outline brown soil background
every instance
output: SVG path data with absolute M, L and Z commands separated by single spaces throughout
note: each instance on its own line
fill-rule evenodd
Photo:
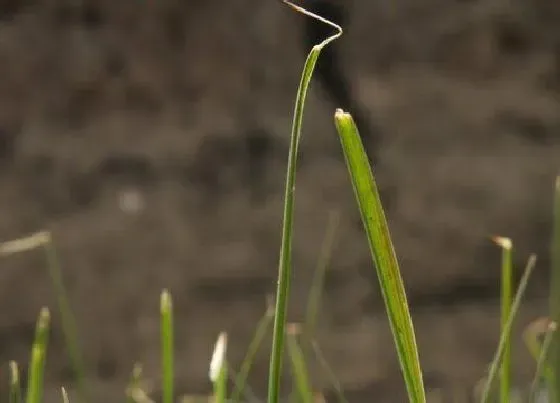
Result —
M 178 393 L 209 393 L 207 370 L 213 344 L 219 331 L 229 331 L 231 363 L 238 366 L 264 308 L 266 295 L 274 291 L 280 234 L 284 175 L 293 101 L 305 55 L 301 43 L 303 17 L 278 2 L 257 0 L 204 1 L 154 0 L 0 1 L 0 240 L 10 240 L 45 228 L 53 231 L 75 314 L 96 401 L 119 402 L 134 361 L 143 362 L 146 376 L 157 384 L 159 375 L 158 301 L 161 288 L 170 288 L 175 302 Z M 384 188 L 391 188 L 388 217 L 410 299 L 428 387 L 450 391 L 470 388 L 484 373 L 498 340 L 498 249 L 487 238 L 494 234 L 511 236 L 516 248 L 516 263 L 520 270 L 531 251 L 540 257 L 515 333 L 515 378 L 521 382 L 532 376 L 533 364 L 521 342 L 521 328 L 546 312 L 547 272 L 553 182 L 560 169 L 560 3 L 552 0 L 523 1 L 427 0 L 367 1 L 348 1 L 349 21 L 338 45 L 356 98 L 383 134 L 377 177 Z M 402 380 L 332 120 L 334 107 L 315 84 L 308 99 L 298 178 L 293 281 L 290 320 L 300 321 L 330 210 L 342 213 L 319 322 L 320 344 L 352 401 L 404 401 Z M 42 305 L 56 306 L 43 255 L 38 251 L 3 259 L 0 279 L 0 377 L 5 377 L 7 360 L 26 361 L 36 316 Z M 55 312 L 49 357 L 46 401 L 58 401 L 58 387 L 62 384 L 73 390 L 58 316 Z M 264 398 L 268 353 L 265 349 L 258 359 L 250 381 L 255 392 Z M 315 370 L 317 387 L 329 390 L 328 380 Z

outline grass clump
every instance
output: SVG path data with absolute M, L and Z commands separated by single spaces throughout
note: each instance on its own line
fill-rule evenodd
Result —
M 306 321 L 303 325 L 286 322 L 290 287 L 292 238 L 295 202 L 297 158 L 307 93 L 315 66 L 323 48 L 342 35 L 342 27 L 289 2 L 283 1 L 295 10 L 331 26 L 337 32 L 312 48 L 306 59 L 295 101 L 285 184 L 282 233 L 278 270 L 278 282 L 274 304 L 269 302 L 238 374 L 227 362 L 227 332 L 220 333 L 210 362 L 209 378 L 213 388 L 211 396 L 183 396 L 181 402 L 241 402 L 244 396 L 250 396 L 249 401 L 262 402 L 251 392 L 247 381 L 256 355 L 272 325 L 272 338 L 267 403 L 279 403 L 283 356 L 286 352 L 290 358 L 293 386 L 291 401 L 306 403 L 325 401 L 312 385 L 306 352 L 312 352 L 334 387 L 340 402 L 346 402 L 342 388 L 326 360 L 314 335 L 324 276 L 334 241 L 334 234 L 339 217 L 332 214 L 308 303 Z M 373 173 L 355 124 L 350 113 L 337 109 L 334 115 L 334 125 L 337 130 L 347 168 L 380 286 L 409 402 L 426 403 L 426 395 L 414 329 L 403 281 Z M 530 326 L 524 334 L 526 343 L 536 362 L 535 376 L 531 385 L 528 401 L 535 402 L 541 378 L 545 379 L 549 403 L 560 403 L 560 336 L 556 330 L 560 315 L 560 177 L 556 180 L 554 210 L 554 230 L 551 247 L 552 259 L 550 299 L 550 316 Z M 504 403 L 511 401 L 511 328 L 537 258 L 531 255 L 513 299 L 513 271 L 511 255 L 512 244 L 508 238 L 496 237 L 495 242 L 502 247 L 501 306 L 501 334 L 497 350 L 484 381 L 480 402 L 498 401 Z M 66 294 L 51 234 L 42 232 L 26 238 L 0 244 L 0 257 L 41 247 L 45 250 L 50 277 L 54 285 L 69 357 L 78 387 L 80 402 L 87 403 L 91 401 L 85 382 L 85 365 L 80 354 L 75 323 Z M 31 355 L 26 392 L 22 390 L 18 365 L 10 362 L 8 403 L 18 403 L 38 403 L 42 402 L 48 335 L 50 327 L 50 312 L 44 307 L 39 314 Z M 174 332 L 172 295 L 165 289 L 160 297 L 162 388 L 161 403 L 171 403 L 177 401 L 174 385 Z M 134 366 L 126 392 L 126 401 L 130 403 L 153 403 L 143 383 L 141 363 Z M 493 386 L 499 375 L 500 379 L 499 399 L 494 401 Z M 70 402 L 66 389 L 62 388 L 61 402 Z M 231 378 L 234 389 L 228 395 L 228 382 Z

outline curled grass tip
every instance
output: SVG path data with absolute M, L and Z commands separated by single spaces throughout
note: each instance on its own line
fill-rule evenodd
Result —
M 511 239 L 509 238 L 498 236 L 493 236 L 492 239 L 494 243 L 502 248 L 507 250 L 511 250 L 513 245 Z

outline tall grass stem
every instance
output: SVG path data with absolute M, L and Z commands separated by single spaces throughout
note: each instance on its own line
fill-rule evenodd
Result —
M 162 403 L 173 403 L 174 399 L 174 347 L 173 308 L 172 299 L 170 293 L 165 289 L 161 294 L 160 300 L 161 330 L 160 336 L 161 340 L 162 389 Z
M 481 396 L 481 403 L 488 403 L 490 398 L 490 393 L 500 365 L 504 350 L 508 342 L 515 316 L 520 307 L 521 301 L 528 283 L 528 281 L 536 263 L 536 255 L 531 255 L 526 266 L 515 295 L 508 319 L 502 332 L 497 350 L 491 363 L 488 376 L 484 385 Z
M 282 236 L 279 263 L 276 302 L 276 309 L 274 321 L 272 349 L 270 362 L 268 394 L 268 403 L 279 403 L 280 389 L 286 320 L 286 315 L 289 296 L 291 272 L 291 253 L 296 179 L 296 164 L 304 112 L 305 99 L 315 66 L 322 49 L 342 34 L 342 29 L 337 25 L 330 22 L 325 19 L 287 1 L 283 2 L 297 11 L 327 24 L 335 28 L 337 32 L 319 44 L 314 46 L 308 55 L 305 63 L 297 93 L 294 112 L 288 159 L 285 189 Z
M 512 242 L 509 238 L 499 237 L 495 237 L 494 242 L 501 247 L 502 252 L 501 265 L 501 326 L 500 331 L 502 335 L 506 330 L 507 322 L 510 315 L 512 302 Z M 500 386 L 500 403 L 509 403 L 511 392 L 511 338 L 507 337 L 504 347 L 501 363 Z

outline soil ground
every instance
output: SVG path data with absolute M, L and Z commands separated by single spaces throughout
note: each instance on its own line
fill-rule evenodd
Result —
M 52 230 L 79 327 L 80 340 L 97 401 L 118 402 L 135 360 L 143 363 L 146 376 L 157 384 L 159 371 L 158 302 L 162 287 L 173 292 L 176 318 L 177 380 L 180 393 L 208 393 L 207 365 L 218 332 L 229 331 L 231 364 L 238 365 L 274 287 L 280 235 L 284 175 L 294 97 L 305 55 L 302 45 L 303 18 L 278 2 L 257 0 L 205 1 L 158 0 L 80 1 L 5 0 L 0 3 L 0 237 L 7 241 L 42 229 Z M 428 385 L 452 393 L 469 390 L 483 375 L 498 342 L 499 251 L 488 238 L 496 234 L 513 238 L 518 273 L 531 252 L 539 254 L 538 266 L 516 328 L 515 377 L 520 383 L 532 376 L 533 364 L 521 342 L 522 327 L 546 313 L 548 254 L 553 182 L 560 169 L 560 3 L 553 1 L 400 0 L 390 2 L 348 1 L 349 18 L 344 37 L 336 44 L 344 59 L 344 70 L 359 106 L 381 133 L 376 170 L 409 296 Z M 335 106 L 316 82 L 311 89 L 305 121 L 298 178 L 291 321 L 302 321 L 313 272 L 330 211 L 342 214 L 329 270 L 318 328 L 321 346 L 352 401 L 402 401 L 403 386 L 376 282 L 332 120 Z M 25 363 L 39 307 L 56 303 L 40 251 L 3 259 L 0 274 L 0 363 L 14 359 Z M 56 400 L 61 383 L 73 391 L 59 319 L 55 312 L 49 355 L 48 398 Z M 254 392 L 264 397 L 268 351 L 260 353 L 251 380 Z M 317 388 L 330 389 L 327 380 L 315 370 Z

